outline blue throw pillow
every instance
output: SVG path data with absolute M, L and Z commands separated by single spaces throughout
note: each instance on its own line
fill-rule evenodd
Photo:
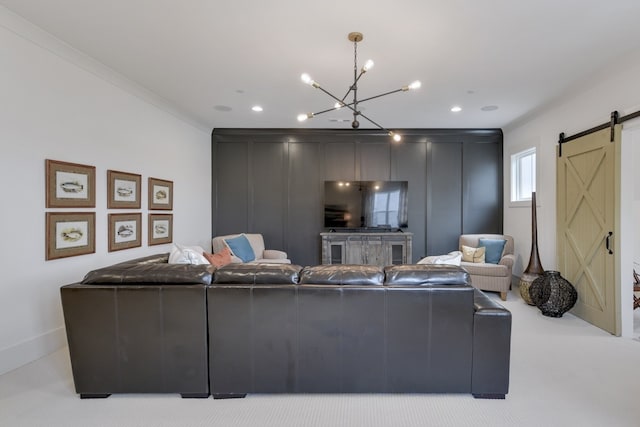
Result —
M 485 262 L 488 263 L 498 264 L 502 256 L 506 240 L 502 239 L 491 239 L 479 238 L 479 247 L 485 247 Z
M 253 250 L 247 238 L 244 234 L 242 234 L 236 237 L 227 239 L 224 240 L 229 247 L 231 251 L 235 256 L 239 258 L 244 262 L 249 262 L 255 260 L 255 255 Z

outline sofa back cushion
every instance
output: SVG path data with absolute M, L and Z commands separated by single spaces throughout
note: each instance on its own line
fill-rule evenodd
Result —
M 406 265 L 397 265 L 385 267 L 385 286 L 411 286 L 434 285 L 470 285 L 471 282 L 469 274 L 466 270 L 458 266 L 439 264 L 410 264 Z
M 360 286 L 367 285 L 382 285 L 384 280 L 384 273 L 382 267 L 371 265 L 321 265 L 306 267 L 302 270 L 300 278 L 300 284 L 331 285 L 356 285 Z
M 296 284 L 299 282 L 300 272 L 303 267 L 292 264 L 261 264 L 229 264 L 216 270 L 213 283 L 222 285 L 226 284 L 235 285 L 263 285 L 286 284 Z
M 139 264 L 133 262 L 118 264 L 91 271 L 87 273 L 81 283 L 84 284 L 110 284 L 161 285 L 194 284 L 209 285 L 212 281 L 213 274 L 215 267 L 207 263 L 199 265 L 187 264 L 149 263 L 144 261 Z

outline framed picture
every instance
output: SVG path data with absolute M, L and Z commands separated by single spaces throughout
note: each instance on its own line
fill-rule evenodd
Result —
M 107 170 L 107 209 L 139 209 L 141 206 L 141 199 L 140 195 L 141 189 L 141 175 L 123 172 Z
M 47 159 L 45 160 L 46 188 L 46 208 L 74 207 L 95 207 L 95 167 L 91 166 Z
M 172 210 L 173 204 L 173 182 L 149 177 L 148 184 L 149 210 Z
M 124 213 L 122 214 L 108 214 L 108 224 L 108 250 L 109 252 L 141 246 L 141 213 Z
M 173 226 L 173 214 L 149 214 L 148 223 L 148 246 L 170 243 L 172 242 Z
M 46 212 L 46 250 L 45 259 L 49 260 L 86 254 L 95 253 L 95 212 Z

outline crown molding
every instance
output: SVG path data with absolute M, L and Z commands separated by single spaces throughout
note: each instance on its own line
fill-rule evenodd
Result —
M 0 26 L 20 37 L 72 64 L 88 72 L 122 90 L 172 115 L 178 119 L 198 129 L 208 133 L 212 130 L 210 126 L 193 118 L 167 99 L 162 97 L 138 83 L 133 81 L 83 52 L 75 48 L 11 11 L 4 6 L 0 6 Z

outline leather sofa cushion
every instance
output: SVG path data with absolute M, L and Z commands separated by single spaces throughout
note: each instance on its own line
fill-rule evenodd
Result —
M 87 273 L 82 281 L 83 284 L 134 284 L 147 285 L 170 284 L 198 284 L 207 285 L 211 283 L 215 267 L 209 265 L 173 264 L 158 262 L 143 262 L 139 264 L 133 263 L 123 263 L 91 271 Z
M 440 264 L 411 264 L 409 265 L 397 265 L 385 267 L 385 285 L 390 286 L 410 286 L 433 285 L 470 285 L 470 277 L 468 272 L 462 268 L 457 266 Z
M 148 264 L 160 264 L 164 263 L 164 264 L 168 263 L 169 253 L 161 253 L 133 259 L 122 262 L 111 266 L 111 267 L 122 266 L 128 266 Z
M 381 267 L 370 265 L 319 265 L 306 267 L 302 270 L 300 278 L 300 284 L 329 285 L 382 285 L 384 280 L 384 273 Z
M 229 264 L 216 270 L 213 282 L 215 284 L 252 284 L 256 285 L 285 284 L 297 284 L 299 280 L 301 267 L 293 264 Z

